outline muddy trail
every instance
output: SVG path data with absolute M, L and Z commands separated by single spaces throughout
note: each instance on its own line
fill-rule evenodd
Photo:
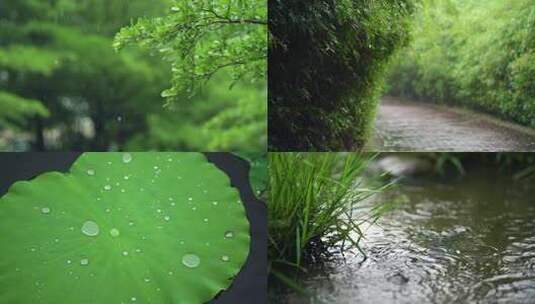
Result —
M 375 135 L 365 149 L 371 151 L 405 152 L 420 151 L 492 152 L 511 151 L 524 152 L 535 151 L 535 130 L 512 123 L 503 121 L 491 116 L 464 109 L 399 100 L 391 97 L 384 97 L 378 110 L 375 128 Z

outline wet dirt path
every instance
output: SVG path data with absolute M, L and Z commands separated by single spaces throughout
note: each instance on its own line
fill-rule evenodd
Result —
M 383 97 L 377 115 L 374 137 L 365 149 L 371 151 L 457 151 L 462 152 L 535 151 L 535 130 L 523 127 L 513 123 L 503 121 L 488 115 L 478 113 L 464 109 L 398 100 L 391 97 Z

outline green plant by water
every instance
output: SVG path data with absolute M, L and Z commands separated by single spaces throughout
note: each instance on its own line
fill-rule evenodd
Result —
M 300 268 L 319 257 L 329 249 L 335 248 L 361 250 L 359 243 L 363 237 L 359 226 L 362 222 L 353 218 L 354 208 L 372 195 L 382 192 L 390 185 L 382 183 L 370 187 L 370 183 L 365 183 L 364 174 L 370 159 L 370 155 L 354 154 L 320 153 L 270 153 L 269 158 L 269 175 L 270 179 L 269 192 L 269 258 L 271 266 L 275 268 L 285 265 Z M 385 205 L 381 205 L 372 212 L 366 220 L 372 221 L 386 211 Z

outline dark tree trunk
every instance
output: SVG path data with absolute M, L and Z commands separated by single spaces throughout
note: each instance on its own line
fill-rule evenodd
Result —
M 101 102 L 96 103 L 96 110 L 93 116 L 92 114 L 92 119 L 94 123 L 95 132 L 95 136 L 92 141 L 92 151 L 107 151 L 109 144 L 105 123 L 106 119 L 105 120 L 106 113 L 103 106 Z
M 36 115 L 35 120 L 35 135 L 34 150 L 39 151 L 45 151 L 46 149 L 44 135 L 44 123 L 42 118 Z

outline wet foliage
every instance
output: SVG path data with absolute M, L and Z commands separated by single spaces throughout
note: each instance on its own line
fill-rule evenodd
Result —
M 0 150 L 153 150 L 236 150 L 265 151 L 267 127 L 266 123 L 267 93 L 265 78 L 266 36 L 266 25 L 242 23 L 246 18 L 265 23 L 266 5 L 241 1 L 218 1 L 217 7 L 196 1 L 94 0 L 55 0 L 51 1 L 8 0 L 0 2 L 0 146 Z M 161 32 L 172 25 L 178 32 Z M 241 65 L 236 62 L 250 59 L 250 64 Z M 145 48 L 124 45 L 141 43 Z M 201 73 L 211 76 L 201 80 Z M 176 102 L 169 103 L 173 96 Z M 184 94 L 190 88 L 191 94 Z M 122 49 L 118 53 L 114 47 Z
M 353 217 L 355 207 L 369 197 L 386 189 L 387 185 L 380 183 L 373 185 L 364 183 L 363 175 L 369 161 L 370 155 L 326 153 L 270 153 L 268 157 L 269 181 L 268 195 L 269 199 L 268 209 L 270 216 L 269 227 L 269 260 L 274 270 L 289 265 L 299 269 L 318 259 L 330 250 L 349 250 L 360 251 L 359 243 L 362 235 L 359 227 L 363 222 L 376 218 L 386 210 L 383 205 L 369 213 L 367 218 L 358 219 Z
M 266 79 L 267 61 L 267 7 L 264 0 L 247 1 L 235 0 L 204 1 L 174 1 L 165 15 L 154 18 L 141 18 L 132 26 L 123 28 L 116 37 L 114 46 L 119 50 L 130 44 L 140 45 L 159 55 L 169 65 L 172 72 L 171 86 L 160 94 L 167 101 L 167 105 L 176 108 L 185 108 L 189 102 L 200 102 L 206 95 L 198 96 L 212 78 L 219 83 L 216 87 L 221 88 L 223 83 L 225 92 L 230 98 L 222 97 L 228 105 L 223 109 L 214 108 L 209 118 L 204 118 L 203 131 L 211 133 L 208 149 L 221 148 L 228 150 L 245 147 L 249 150 L 264 150 L 266 140 L 267 125 L 265 116 L 267 111 L 266 99 L 267 95 Z M 177 111 L 181 119 L 188 114 Z
M 409 39 L 409 18 L 414 6 L 412 0 L 377 1 L 361 0 L 334 1 L 330 0 L 298 1 L 269 0 L 270 13 L 269 24 L 270 37 L 269 46 L 269 144 L 273 150 L 335 150 L 358 147 L 362 145 L 373 119 L 385 65 L 393 53 Z
M 230 286 L 248 257 L 250 244 L 250 228 L 239 192 L 231 186 L 229 177 L 199 153 L 144 153 L 86 153 L 81 155 L 67 173 L 47 172 L 29 181 L 17 181 L 0 200 L 0 227 L 4 232 L 0 237 L 0 270 L 2 274 L 2 283 L 0 287 L 0 303 L 179 303 L 207 303 Z
M 424 2 L 415 19 L 414 40 L 410 47 L 400 53 L 389 78 L 390 94 L 403 96 L 428 101 L 465 105 L 493 113 L 528 126 L 535 126 L 535 42 L 535 7 L 531 0 L 507 1 L 480 1 L 437 0 Z

